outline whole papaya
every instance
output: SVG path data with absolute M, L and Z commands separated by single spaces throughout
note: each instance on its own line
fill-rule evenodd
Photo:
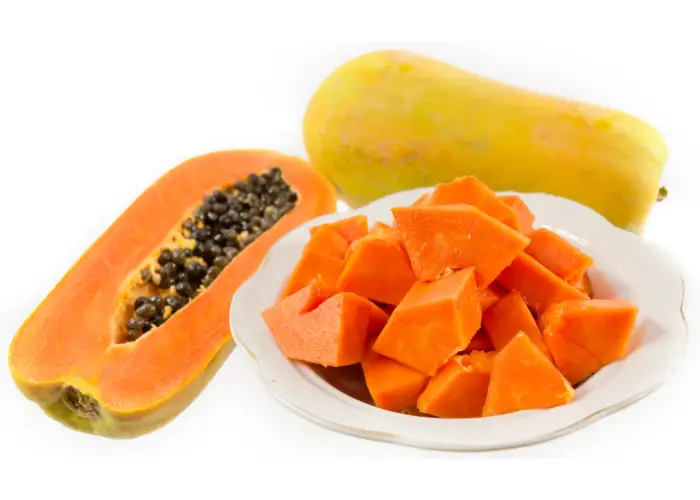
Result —
M 330 74 L 313 95 L 304 117 L 303 130 L 306 149 L 312 165 L 334 183 L 342 200 L 355 207 L 394 192 L 448 181 L 463 175 L 476 175 L 496 191 L 544 192 L 568 198 L 591 207 L 617 226 L 640 234 L 659 193 L 659 183 L 669 153 L 661 134 L 647 123 L 624 112 L 535 92 L 489 79 L 434 59 L 406 51 L 380 51 L 363 55 L 346 63 Z

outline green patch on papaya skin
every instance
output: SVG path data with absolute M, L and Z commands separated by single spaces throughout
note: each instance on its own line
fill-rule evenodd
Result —
M 664 186 L 663 186 L 659 189 L 657 197 L 657 202 L 659 202 L 665 200 L 668 195 L 668 191 L 666 187 Z

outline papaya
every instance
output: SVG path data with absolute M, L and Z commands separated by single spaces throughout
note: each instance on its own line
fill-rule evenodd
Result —
M 270 151 L 256 150 L 219 151 L 192 158 L 171 169 L 144 191 L 83 254 L 19 328 L 10 345 L 8 358 L 11 374 L 20 391 L 51 417 L 74 430 L 115 438 L 133 438 L 158 429 L 184 411 L 210 381 L 235 346 L 228 326 L 229 302 L 234 291 L 257 269 L 268 249 L 280 237 L 306 221 L 336 209 L 336 196 L 332 185 L 302 160 Z
M 626 112 L 546 94 L 492 79 L 417 53 L 396 50 L 366 53 L 339 66 L 322 81 L 308 103 L 303 120 L 303 135 L 307 154 L 312 165 L 333 182 L 342 200 L 354 208 L 391 193 L 446 182 L 465 175 L 477 176 L 495 191 L 544 192 L 574 200 L 597 211 L 618 227 L 640 234 L 659 193 L 659 182 L 668 159 L 668 150 L 662 134 L 647 122 Z

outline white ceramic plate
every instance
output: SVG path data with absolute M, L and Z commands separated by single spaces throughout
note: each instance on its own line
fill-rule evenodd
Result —
M 616 294 L 640 307 L 637 333 L 632 343 L 638 345 L 625 359 L 606 366 L 580 386 L 572 403 L 549 410 L 533 410 L 486 418 L 468 419 L 438 419 L 394 413 L 382 410 L 348 395 L 357 389 L 342 379 L 350 372 L 336 369 L 341 383 L 332 385 L 306 364 L 288 361 L 282 354 L 261 316 L 263 310 L 274 304 L 309 238 L 308 227 L 347 217 L 356 213 L 366 214 L 370 222 L 392 223 L 391 207 L 409 205 L 430 188 L 395 193 L 357 210 L 326 215 L 309 222 L 284 236 L 271 249 L 258 271 L 233 296 L 230 313 L 230 324 L 235 340 L 257 366 L 260 376 L 274 396 L 289 408 L 312 421 L 334 430 L 361 437 L 420 447 L 447 450 L 485 450 L 515 447 L 545 441 L 571 432 L 622 409 L 649 394 L 667 380 L 684 354 L 687 336 L 687 327 L 683 313 L 684 284 L 680 272 L 661 249 L 637 236 L 617 228 L 591 209 L 569 200 L 545 194 L 519 194 L 536 216 L 536 227 L 546 226 L 578 246 L 595 259 L 596 263 L 590 274 L 595 294 L 604 296 L 611 285 Z

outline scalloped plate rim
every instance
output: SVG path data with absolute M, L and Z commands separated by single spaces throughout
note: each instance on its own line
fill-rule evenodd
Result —
M 292 367 L 308 384 L 307 389 L 320 391 L 328 404 L 335 399 L 335 405 L 344 405 L 355 410 L 349 411 L 351 424 L 340 418 L 322 417 L 318 412 L 327 404 L 320 401 L 299 403 L 299 397 L 282 391 L 274 378 L 275 368 L 263 363 L 246 341 L 246 334 L 241 335 L 243 321 L 233 313 L 249 291 L 263 277 L 273 261 L 285 246 L 298 239 L 297 252 L 307 239 L 309 227 L 358 214 L 367 214 L 371 219 L 374 211 L 394 200 L 402 199 L 401 204 L 406 204 L 434 188 L 424 187 L 391 194 L 358 208 L 324 215 L 308 221 L 286 234 L 273 244 L 255 273 L 246 281 L 232 297 L 230 311 L 230 326 L 234 340 L 253 363 L 269 394 L 288 409 L 308 420 L 329 429 L 357 437 L 421 448 L 448 451 L 482 451 L 506 449 L 527 446 L 551 440 L 583 428 L 623 409 L 646 397 L 665 383 L 675 372 L 685 355 L 688 338 L 688 326 L 683 309 L 684 305 L 685 285 L 682 275 L 669 256 L 661 247 L 634 234 L 615 227 L 602 216 L 586 206 L 568 199 L 545 193 L 525 193 L 506 191 L 498 193 L 517 195 L 527 199 L 538 199 L 570 206 L 575 211 L 585 213 L 591 224 L 600 224 L 620 237 L 629 239 L 664 258 L 677 274 L 680 286 L 679 323 L 675 326 L 682 326 L 682 346 L 675 348 L 680 351 L 663 368 L 643 389 L 593 410 L 586 411 L 562 425 L 554 425 L 551 430 L 518 439 L 512 439 L 499 442 L 473 444 L 420 437 L 402 432 L 378 431 L 361 422 L 375 418 L 388 421 L 393 418 L 411 419 L 414 423 L 419 417 L 397 414 L 392 414 L 355 400 L 324 381 L 304 364 L 283 359 L 288 368 Z M 507 426 L 507 419 L 516 415 L 516 420 L 526 420 L 531 416 L 558 411 L 557 407 L 552 410 L 534 410 L 485 419 L 455 419 L 451 421 L 419 418 L 424 421 L 446 422 L 453 427 L 456 421 L 466 425 L 485 420 L 502 419 Z M 613 366 L 620 367 L 624 360 L 604 368 L 593 377 Z M 563 236 L 576 239 L 575 231 Z M 547 216 L 542 214 L 536 214 L 538 219 Z M 265 328 L 270 338 L 272 334 Z M 291 392 L 302 390 L 298 388 Z

